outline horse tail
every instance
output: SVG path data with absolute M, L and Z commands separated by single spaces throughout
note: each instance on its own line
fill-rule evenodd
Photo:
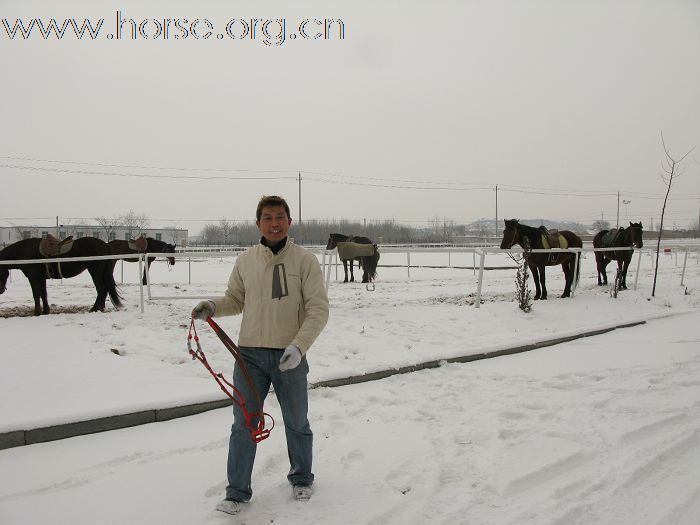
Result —
M 115 308 L 120 308 L 122 305 L 122 297 L 120 294 L 113 275 L 114 264 L 106 264 L 104 268 L 103 278 L 103 282 L 106 288 L 111 301 Z M 106 262 L 110 263 L 113 261 L 109 260 Z M 115 264 L 116 260 L 114 260 Z
M 367 273 L 368 278 L 368 282 L 373 282 L 377 275 L 378 260 L 379 262 L 380 254 L 376 244 L 374 244 L 374 255 L 370 256 L 363 257 L 363 265 L 364 269 Z

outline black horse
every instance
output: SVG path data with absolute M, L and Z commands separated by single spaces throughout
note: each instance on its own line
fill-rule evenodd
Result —
M 163 241 L 157 240 L 150 237 L 145 238 L 146 244 L 145 249 L 140 250 L 147 253 L 175 253 L 176 245 L 166 243 Z M 117 240 L 111 240 L 108 244 L 112 250 L 112 253 L 116 255 L 129 254 L 139 254 L 139 249 L 134 249 L 129 245 L 135 241 Z M 142 283 L 147 284 L 146 274 L 151 264 L 157 258 L 149 256 L 147 260 L 147 268 L 144 268 Z M 169 265 L 175 265 L 175 257 L 167 257 L 167 261 Z M 139 258 L 126 258 L 122 260 L 129 262 L 137 262 Z M 112 271 L 114 270 L 117 260 L 110 261 Z
M 630 222 L 630 227 L 608 230 L 603 230 L 596 234 L 593 240 L 593 244 L 594 248 L 634 247 L 639 248 L 643 248 L 643 243 L 642 239 L 643 233 L 642 222 L 634 223 Z M 619 286 L 620 289 L 627 289 L 626 282 L 626 276 L 633 254 L 633 250 L 596 251 L 595 256 L 597 265 L 598 281 L 598 285 L 608 285 L 606 267 L 612 260 L 616 260 L 618 264 Z
M 49 314 L 50 310 L 47 298 L 46 280 L 68 278 L 75 277 L 87 269 L 97 290 L 97 298 L 90 311 L 104 311 L 107 295 L 115 307 L 121 307 L 121 298 L 118 292 L 112 273 L 111 261 L 107 259 L 64 262 L 0 265 L 0 294 L 5 292 L 10 269 L 18 269 L 22 271 L 29 281 L 31 286 L 35 305 L 34 315 Z M 45 257 L 41 254 L 39 246 L 43 239 L 37 238 L 30 238 L 13 243 L 0 251 L 0 261 L 41 259 Z M 72 248 L 62 257 L 82 257 L 111 255 L 111 251 L 107 243 L 99 239 L 91 237 L 84 237 L 73 241 Z M 40 309 L 40 299 L 44 307 Z
M 565 277 L 566 282 L 564 291 L 561 297 L 570 297 L 572 284 L 575 278 L 577 283 L 580 272 L 580 264 L 577 267 L 576 275 L 574 277 L 574 267 L 577 261 L 580 262 L 580 253 L 568 252 L 558 252 L 548 253 L 526 253 L 526 260 L 536 286 L 535 300 L 542 299 L 547 299 L 547 291 L 545 283 L 545 267 L 561 264 Z M 543 244 L 543 236 L 547 237 L 547 230 L 543 228 L 536 228 L 520 224 L 516 218 L 509 220 L 504 220 L 505 227 L 501 244 L 501 249 L 508 249 L 517 244 L 525 250 L 536 249 L 553 248 Z M 565 238 L 567 243 L 567 248 L 582 248 L 582 239 L 572 232 L 567 230 L 561 230 L 556 233 Z
M 358 260 L 358 268 L 363 268 L 363 274 L 362 283 L 370 283 L 376 278 L 377 272 L 377 267 L 380 256 L 377 246 L 368 237 L 354 236 L 348 236 L 336 233 L 331 233 L 327 243 L 326 250 L 331 250 L 337 248 L 339 243 L 354 243 L 364 245 L 369 245 L 367 252 L 372 255 L 365 255 L 355 256 L 352 251 L 338 248 L 339 256 L 343 263 L 345 275 L 344 282 L 348 282 L 348 260 L 350 268 L 350 281 L 354 283 L 354 274 L 353 272 L 354 260 Z

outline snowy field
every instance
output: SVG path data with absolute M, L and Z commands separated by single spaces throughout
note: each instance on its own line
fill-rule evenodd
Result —
M 480 309 L 473 306 L 477 277 L 472 269 L 430 268 L 381 268 L 375 291 L 331 280 L 331 314 L 328 326 L 308 354 L 311 382 L 488 351 L 641 320 L 647 324 L 509 357 L 443 367 L 353 386 L 312 390 L 310 418 L 315 435 L 316 496 L 307 504 L 293 503 L 285 477 L 288 466 L 279 410 L 272 395 L 265 409 L 279 420 L 271 438 L 260 445 L 253 480 L 254 499 L 242 515 L 232 520 L 211 510 L 223 494 L 230 408 L 183 419 L 0 451 L 0 523 L 277 523 L 652 524 L 698 524 L 700 515 L 700 267 L 694 255 L 688 262 L 684 285 L 680 287 L 682 260 L 673 253 L 661 257 L 656 297 L 651 298 L 653 269 L 649 255 L 642 258 L 638 289 L 621 292 L 616 300 L 596 282 L 593 256 L 583 259 L 580 285 L 574 299 L 558 299 L 564 285 L 560 267 L 547 268 L 549 300 L 535 303 L 531 313 L 521 313 L 513 299 L 515 269 L 486 271 Z M 142 314 L 138 303 L 137 264 L 124 264 L 124 309 L 89 314 L 96 293 L 87 275 L 47 285 L 54 314 L 34 319 L 29 284 L 17 270 L 0 302 L 0 322 L 5 366 L 0 370 L 0 433 L 220 398 L 222 393 L 200 364 L 188 358 L 185 343 L 190 310 L 197 298 L 148 301 Z M 233 262 L 231 258 L 198 259 L 169 268 L 159 260 L 152 266 L 153 296 L 211 296 L 221 294 Z M 215 369 L 230 373 L 232 358 L 204 323 L 198 328 L 205 351 Z M 414 265 L 447 264 L 447 254 L 410 256 Z M 221 326 L 236 340 L 239 317 L 219 319 Z M 450 254 L 451 266 L 472 266 L 472 255 Z M 506 267 L 514 263 L 503 256 L 488 256 L 487 265 Z M 385 254 L 382 264 L 405 264 L 405 254 Z M 634 284 L 635 257 L 627 280 Z

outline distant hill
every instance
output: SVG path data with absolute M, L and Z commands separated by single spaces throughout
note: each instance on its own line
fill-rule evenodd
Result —
M 585 233 L 590 231 L 593 226 L 569 221 L 558 221 L 547 219 L 520 219 L 521 223 L 529 226 L 538 227 L 543 225 L 550 229 L 571 230 L 569 231 Z M 495 220 L 493 218 L 489 219 L 480 219 L 465 226 L 466 231 L 472 232 L 489 231 L 494 231 Z M 498 231 L 500 232 L 503 228 L 503 218 L 499 218 Z

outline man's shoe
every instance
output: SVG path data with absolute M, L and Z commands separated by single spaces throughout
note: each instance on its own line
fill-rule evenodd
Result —
M 241 511 L 243 503 L 239 501 L 227 499 L 224 499 L 215 506 L 216 510 L 232 515 L 238 514 Z
M 313 493 L 313 487 L 310 485 L 293 485 L 293 496 L 295 500 L 300 501 L 308 501 L 311 497 Z

